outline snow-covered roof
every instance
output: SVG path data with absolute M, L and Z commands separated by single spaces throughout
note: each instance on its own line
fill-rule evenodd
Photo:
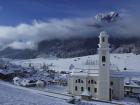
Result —
M 99 75 L 98 70 L 86 69 L 84 69 L 80 70 L 79 68 L 79 71 L 75 69 L 76 70 L 72 70 L 74 71 L 70 74 L 73 76 L 75 75 L 76 77 L 76 75 L 79 76 L 77 75 L 82 76 L 98 76 Z
M 126 83 L 125 81 L 124 86 L 128 87 L 139 88 L 140 88 L 140 85 L 139 85 L 133 81 L 132 80 L 128 83 Z
M 118 76 L 125 77 L 140 77 L 140 72 L 136 71 L 121 71 L 119 72 L 111 72 L 111 75 L 113 76 L 117 76 L 120 77 Z
M 75 75 L 88 76 L 98 76 L 99 74 L 99 65 L 97 64 L 94 64 L 90 65 L 83 65 L 82 67 L 76 68 L 73 69 L 71 75 Z M 115 71 L 119 72 L 117 71 L 119 71 L 117 67 L 114 65 L 110 65 L 110 70 Z
M 107 36 L 108 38 L 108 35 L 106 31 L 102 31 L 101 33 L 100 31 L 100 36 L 99 37 Z
M 84 69 L 76 68 L 75 70 L 74 68 L 71 74 L 71 76 L 99 76 L 99 69 Z M 136 71 L 135 72 L 133 71 L 120 71 L 116 69 L 117 70 L 110 70 L 110 76 L 113 77 L 119 77 L 117 78 L 124 77 L 140 77 L 140 72 Z

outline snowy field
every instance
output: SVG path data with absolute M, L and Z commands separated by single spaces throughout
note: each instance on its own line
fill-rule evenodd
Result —
M 21 88 L 21 90 L 19 87 L 19 89 L 13 86 L 13 87 L 4 83 L 0 81 L 0 105 L 70 105 L 64 100 L 60 99 L 47 96 L 38 94 L 39 93 L 35 93 L 35 91 L 28 91 Z
M 68 103 L 67 104 L 66 100 L 60 98 L 62 98 L 61 96 L 57 96 L 53 94 L 49 93 L 47 93 L 39 91 L 26 88 L 17 86 L 15 86 L 11 84 L 1 81 L 0 82 L 0 105 L 73 105 Z M 84 101 L 86 102 L 82 102 L 76 105 L 116 105 L 118 104 L 105 103 L 93 101 L 92 102 L 88 102 Z M 65 99 L 69 99 L 69 97 L 65 97 Z
M 58 98 L 54 97 L 57 95 L 53 95 L 49 93 L 43 94 L 43 92 L 39 91 L 26 88 L 22 87 L 15 86 L 11 84 L 1 81 L 0 82 L 0 105 L 71 105 L 73 104 L 69 104 L 65 101 L 67 100 L 59 99 L 63 97 L 57 96 Z M 81 101 L 83 102 L 76 105 L 138 105 L 140 104 L 136 101 L 138 100 L 132 100 L 136 102 L 137 103 L 131 102 L 132 99 L 127 98 L 123 101 L 114 101 L 112 102 L 117 103 L 119 104 L 104 103 L 95 101 L 85 102 L 87 101 Z
M 69 71 L 69 68 L 72 63 L 76 68 L 83 68 L 83 65 L 87 62 L 85 61 L 90 60 L 95 64 L 99 63 L 98 62 L 98 55 L 92 55 L 88 56 L 79 57 L 71 58 L 61 59 L 57 58 L 53 59 L 49 58 L 40 58 L 25 60 L 13 60 L 10 62 L 18 65 L 21 65 L 27 67 L 28 67 L 30 63 L 35 67 L 38 68 L 44 64 L 48 65 L 52 65 L 51 68 L 52 69 L 56 70 L 57 71 Z M 114 67 L 115 69 L 117 68 L 122 71 L 123 71 L 125 67 L 126 68 L 129 70 L 136 71 L 140 71 L 140 55 L 136 55 L 131 53 L 127 54 L 111 54 L 111 59 L 110 57 L 111 63 Z

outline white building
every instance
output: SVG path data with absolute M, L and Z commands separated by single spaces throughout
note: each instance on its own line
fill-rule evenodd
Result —
M 120 99 L 124 97 L 124 77 L 120 75 L 117 75 L 119 71 L 116 71 L 112 70 L 110 61 L 109 48 L 108 37 L 107 33 L 103 31 L 103 32 L 100 33 L 99 40 L 99 46 L 98 50 L 99 54 L 98 64 L 99 65 L 90 63 L 89 66 L 81 69 L 76 69 L 69 75 L 68 84 L 68 90 L 69 94 L 71 94 L 75 96 L 83 96 L 83 93 L 88 93 L 87 97 L 88 96 L 90 96 L 93 98 L 105 101 L 108 101 L 112 99 L 112 98 L 116 99 Z

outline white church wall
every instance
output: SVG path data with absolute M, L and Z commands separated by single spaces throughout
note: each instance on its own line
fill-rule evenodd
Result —
M 74 95 L 81 95 L 86 87 L 86 77 L 80 76 L 72 76 L 70 80 L 70 82 L 71 82 L 69 86 L 70 88 L 70 93 L 72 93 Z
M 124 96 L 124 78 L 122 77 L 112 77 L 111 80 L 113 83 L 112 87 L 113 91 L 113 95 L 112 95 L 114 99 L 122 99 Z
M 93 97 L 97 97 L 98 93 L 98 86 L 97 77 L 89 76 L 88 77 L 82 76 L 71 76 L 69 79 L 68 85 L 69 89 L 68 87 L 68 92 L 73 95 L 78 95 L 78 96 L 82 94 L 86 88 L 89 92 L 90 91 L 90 92 Z M 83 90 L 81 89 L 83 86 Z M 74 88 L 77 87 L 77 89 Z M 79 82 L 80 79 L 80 84 Z M 77 84 L 76 82 L 77 80 Z M 90 80 L 90 84 L 89 82 Z M 81 82 L 82 81 L 84 82 Z M 90 90 L 89 89 L 90 87 Z
M 87 83 L 87 90 L 89 91 L 88 87 L 89 89 L 90 87 L 90 93 L 91 93 L 93 97 L 97 98 L 98 94 L 98 77 L 94 77 L 90 76 L 89 78 L 88 76 Z M 92 80 L 93 80 L 93 81 L 92 82 Z

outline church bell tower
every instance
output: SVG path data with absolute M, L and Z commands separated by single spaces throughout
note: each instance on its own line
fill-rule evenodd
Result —
M 109 73 L 110 69 L 109 71 L 110 67 L 110 60 L 109 49 L 108 36 L 106 32 L 104 31 L 100 33 L 99 38 L 99 42 L 98 46 L 99 46 L 98 50 L 99 56 L 99 77 L 98 92 L 98 96 L 99 100 L 108 101 L 110 100 L 109 92 L 110 86 L 110 71 Z

